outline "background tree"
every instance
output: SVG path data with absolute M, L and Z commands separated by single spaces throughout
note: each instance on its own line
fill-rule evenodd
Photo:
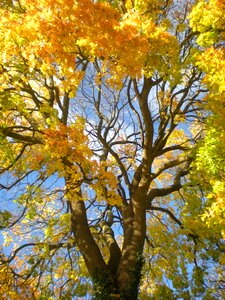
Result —
M 204 33 L 212 30 L 195 28 L 196 13 L 205 5 L 205 1 L 78 1 L 68 0 L 26 1 L 20 0 L 3 6 L 0 11 L 2 22 L 0 29 L 1 54 L 0 58 L 1 170 L 1 192 L 2 198 L 1 227 L 4 240 L 2 250 L 0 275 L 10 269 L 2 283 L 3 287 L 7 276 L 18 283 L 14 295 L 27 286 L 34 299 L 67 299 L 93 293 L 95 299 L 137 299 L 138 295 L 144 299 L 170 299 L 198 297 L 214 298 L 224 296 L 224 282 L 222 277 L 224 258 L 223 223 L 217 220 L 217 215 L 213 216 L 214 231 L 208 224 L 206 214 L 210 207 L 217 204 L 217 197 L 211 196 L 210 173 L 204 171 L 201 155 L 211 151 L 214 141 L 208 132 L 204 141 L 204 123 L 210 114 L 209 98 L 216 93 L 217 87 L 206 86 L 211 70 L 205 78 L 201 52 L 197 43 Z M 4 297 L 10 297 L 14 287 L 4 290 Z M 191 15 L 193 31 L 189 25 L 188 15 L 196 3 Z M 218 185 L 219 193 L 223 193 L 223 185 Z

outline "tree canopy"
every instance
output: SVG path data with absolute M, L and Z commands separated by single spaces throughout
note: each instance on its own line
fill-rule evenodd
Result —
M 225 0 L 178 1 L 172 0 L 98 0 L 21 0 L 5 1 L 0 3 L 0 149 L 0 237 L 2 241 L 0 248 L 0 299 L 74 299 L 81 297 L 100 299 L 221 299 L 225 297 L 224 265 L 225 261 L 225 118 Z

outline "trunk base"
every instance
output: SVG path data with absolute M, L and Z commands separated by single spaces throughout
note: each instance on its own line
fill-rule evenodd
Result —
M 127 278 L 127 276 L 122 277 L 120 273 L 120 279 L 118 283 L 112 276 L 110 272 L 105 272 L 100 274 L 96 274 L 92 280 L 94 289 L 94 300 L 111 300 L 115 299 L 124 300 L 138 300 L 139 289 L 141 281 L 141 273 L 144 262 L 143 256 L 138 253 L 136 262 L 135 267 L 128 269 L 130 270 L 125 270 L 129 278 L 129 282 L 124 282 L 122 278 Z

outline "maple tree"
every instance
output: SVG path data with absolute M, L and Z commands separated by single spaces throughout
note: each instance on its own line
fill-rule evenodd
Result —
M 150 1 L 32 0 L 2 1 L 0 12 L 2 22 L 0 26 L 0 109 L 1 195 L 0 228 L 4 240 L 0 257 L 0 295 L 2 299 L 16 299 L 20 295 L 27 299 L 71 299 L 88 294 L 98 299 L 189 299 L 194 296 L 212 300 L 224 296 L 223 266 L 225 261 L 224 224 L 224 184 L 224 124 L 222 120 L 224 109 L 224 16 L 225 4 L 223 0 L 197 1 L 154 0 Z

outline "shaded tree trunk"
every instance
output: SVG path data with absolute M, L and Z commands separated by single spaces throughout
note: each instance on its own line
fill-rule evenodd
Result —
M 143 259 L 142 255 L 143 251 L 145 238 L 146 234 L 146 213 L 145 209 L 146 189 L 140 186 L 134 194 L 127 214 L 127 210 L 123 213 L 124 225 L 124 231 L 125 241 L 123 247 L 121 260 L 118 269 L 118 286 L 121 293 L 125 299 L 129 299 L 133 300 L 137 299 L 141 276 L 141 272 L 143 264 Z
M 72 229 L 76 243 L 84 259 L 87 268 L 93 281 L 94 293 L 94 299 L 124 299 L 135 300 L 138 298 L 138 294 L 141 276 L 141 272 L 143 264 L 143 259 L 142 255 L 146 232 L 146 215 L 145 211 L 146 189 L 138 188 L 130 204 L 122 209 L 124 233 L 124 242 L 122 251 L 121 252 L 116 242 L 112 239 L 109 247 L 111 252 L 109 261 L 106 263 L 103 258 L 100 250 L 91 233 L 87 220 L 85 205 L 83 201 L 74 199 L 70 201 Z

